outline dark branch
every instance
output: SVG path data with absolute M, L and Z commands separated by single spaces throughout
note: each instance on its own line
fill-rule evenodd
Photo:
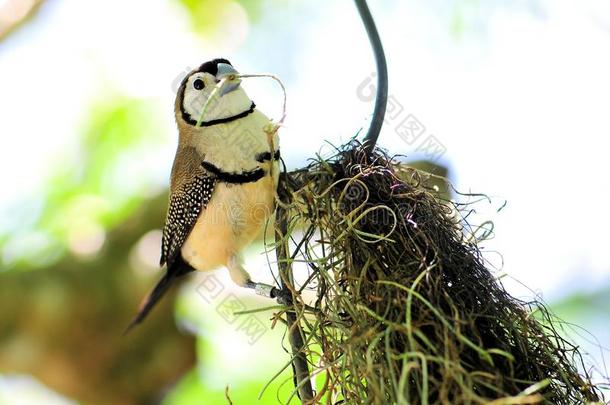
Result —
M 377 75 L 376 97 L 372 121 L 368 131 L 363 141 L 365 151 L 370 154 L 376 145 L 382 126 L 386 110 L 388 94 L 388 78 L 387 65 L 383 48 L 375 23 L 365 0 L 355 0 L 355 3 L 367 32 L 374 55 L 376 63 Z
M 304 349 L 303 331 L 297 318 L 296 311 L 286 311 L 286 317 L 288 330 L 289 340 L 292 350 L 294 378 L 294 384 L 298 389 L 299 398 L 303 404 L 310 404 L 314 396 L 310 380 L 309 370 L 306 355 Z M 288 222 L 287 213 L 281 206 L 277 208 L 276 251 L 280 276 L 281 289 L 285 293 L 294 294 L 294 290 L 292 272 L 292 267 L 288 260 L 290 256 L 288 249 L 288 243 L 285 239 L 287 234 Z M 292 302 L 297 305 L 296 297 L 292 294 Z

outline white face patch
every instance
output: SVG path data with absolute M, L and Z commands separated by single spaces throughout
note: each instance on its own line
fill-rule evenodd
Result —
M 183 97 L 182 107 L 184 112 L 194 121 L 199 121 L 203 109 L 213 90 L 218 83 L 215 77 L 208 73 L 204 72 L 194 72 L 187 80 Z M 221 97 L 218 91 L 208 105 L 201 121 L 203 122 L 230 117 L 238 114 L 249 109 L 251 105 L 251 101 L 241 87 Z

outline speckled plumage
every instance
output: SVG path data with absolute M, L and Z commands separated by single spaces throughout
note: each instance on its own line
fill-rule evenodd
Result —
M 186 182 L 175 192 L 171 193 L 165 226 L 163 231 L 162 250 L 160 264 L 163 265 L 167 263 L 168 269 L 171 269 L 176 257 L 198 219 L 199 215 L 206 207 L 212 196 L 216 182 L 215 178 L 205 173 L 198 173 L 190 182 Z

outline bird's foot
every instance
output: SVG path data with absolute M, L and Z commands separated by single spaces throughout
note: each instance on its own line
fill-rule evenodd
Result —
M 274 295 L 275 296 L 271 298 L 276 298 L 278 303 L 281 305 L 287 306 L 291 306 L 293 303 L 293 299 L 291 291 L 287 289 L 279 289 L 274 287 L 274 292 L 273 290 Z

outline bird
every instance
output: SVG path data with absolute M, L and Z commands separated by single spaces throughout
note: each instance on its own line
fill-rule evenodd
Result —
M 227 59 L 218 58 L 204 63 L 186 75 L 178 89 L 174 107 L 179 139 L 171 173 L 169 200 L 162 240 L 160 266 L 166 265 L 165 273 L 144 300 L 127 330 L 142 322 L 151 310 L 176 279 L 194 271 L 208 272 L 224 266 L 228 269 L 231 279 L 239 286 L 253 289 L 260 295 L 275 298 L 282 293 L 274 286 L 254 282 L 244 267 L 240 252 L 255 239 L 274 212 L 276 191 L 278 186 L 280 153 L 277 126 L 256 107 L 243 88 L 238 72 Z

